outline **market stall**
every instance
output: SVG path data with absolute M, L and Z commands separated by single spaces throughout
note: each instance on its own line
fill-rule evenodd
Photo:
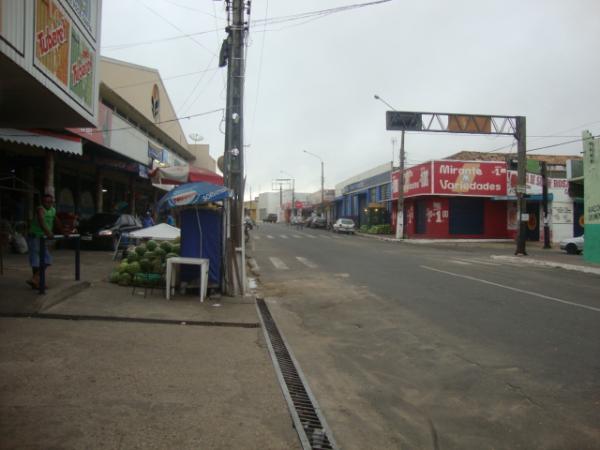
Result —
M 157 209 L 162 212 L 170 210 L 178 216 L 178 222 L 181 226 L 181 257 L 209 259 L 208 286 L 217 287 L 221 286 L 222 253 L 223 208 L 222 202 L 233 195 L 231 190 L 225 187 L 205 182 L 189 183 L 178 186 L 169 192 L 158 202 Z M 197 268 L 183 266 L 181 270 L 180 279 L 189 286 L 200 285 Z

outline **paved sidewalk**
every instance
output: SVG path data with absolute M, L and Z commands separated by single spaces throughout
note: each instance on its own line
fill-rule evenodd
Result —
M 0 444 L 1 448 L 137 448 L 218 449 L 241 448 L 262 449 L 301 448 L 266 347 L 253 299 L 212 298 L 201 304 L 195 296 L 177 296 L 171 301 L 166 301 L 162 289 L 143 295 L 143 289 L 132 295 L 132 289 L 109 284 L 106 280 L 114 263 L 107 252 L 88 252 L 82 255 L 82 279 L 89 282 L 88 286 L 53 305 L 45 304 L 40 314 L 32 318 L 0 317 Z M 8 264 L 1 303 L 3 313 L 35 312 L 37 298 L 22 280 L 29 273 L 18 268 L 23 261 L 16 257 Z M 50 272 L 51 291 L 70 286 L 68 254 L 57 250 L 54 254 L 56 263 Z

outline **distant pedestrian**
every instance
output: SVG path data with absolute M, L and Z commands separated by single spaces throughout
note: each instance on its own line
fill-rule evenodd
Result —
M 45 252 L 44 261 L 39 261 L 40 251 L 40 238 L 53 239 L 54 235 L 53 230 L 55 226 L 62 234 L 63 230 L 62 224 L 56 215 L 56 210 L 53 205 L 54 199 L 52 195 L 47 194 L 42 197 L 42 204 L 37 209 L 29 230 L 28 239 L 29 262 L 32 269 L 32 279 L 26 282 L 34 289 L 39 289 L 39 270 L 42 263 L 45 269 L 52 264 L 52 258 L 46 245 Z
M 155 225 L 152 215 L 150 211 L 147 211 L 144 216 L 143 220 L 142 221 L 143 228 L 147 228 Z

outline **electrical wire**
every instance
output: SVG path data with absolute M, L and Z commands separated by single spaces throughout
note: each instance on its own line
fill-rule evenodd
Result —
M 223 111 L 223 108 L 216 109 L 200 113 L 183 116 L 172 119 L 156 122 L 153 124 L 156 125 L 170 123 L 182 120 L 187 119 L 209 115 L 213 113 Z M 108 131 L 120 131 L 137 128 L 136 126 L 132 125 L 128 126 L 116 128 L 100 130 L 102 129 L 93 129 L 85 132 L 91 134 L 100 133 L 104 133 Z M 0 137 L 47 137 L 39 134 L 25 134 L 21 133 L 17 134 L 6 134 L 0 133 Z
M 185 73 L 168 77 L 161 77 L 162 82 L 199 74 L 206 72 L 217 71 L 221 68 L 217 67 L 204 70 Z M 134 83 L 119 86 L 111 87 L 113 90 L 129 88 L 147 84 L 152 84 L 156 82 L 155 80 L 148 80 L 150 81 L 145 81 Z
M 212 33 L 216 31 L 218 32 L 220 28 L 216 28 L 216 29 L 178 35 L 165 38 L 154 39 L 145 41 L 141 41 L 128 43 L 103 46 L 100 48 L 103 50 L 116 51 L 130 48 L 139 46 L 148 45 L 166 42 L 188 38 Z

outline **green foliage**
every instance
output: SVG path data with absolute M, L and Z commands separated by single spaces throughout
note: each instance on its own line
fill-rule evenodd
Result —
M 367 233 L 372 234 L 391 234 L 392 230 L 391 231 L 391 226 L 388 224 L 385 224 L 381 225 L 374 225 L 368 228 Z
M 369 226 L 367 225 L 361 225 L 360 229 L 360 233 L 361 232 L 365 233 L 368 232 L 369 228 Z
M 152 251 L 154 251 L 158 246 L 157 242 L 153 240 L 149 240 L 146 244 L 146 246 L 147 250 Z

